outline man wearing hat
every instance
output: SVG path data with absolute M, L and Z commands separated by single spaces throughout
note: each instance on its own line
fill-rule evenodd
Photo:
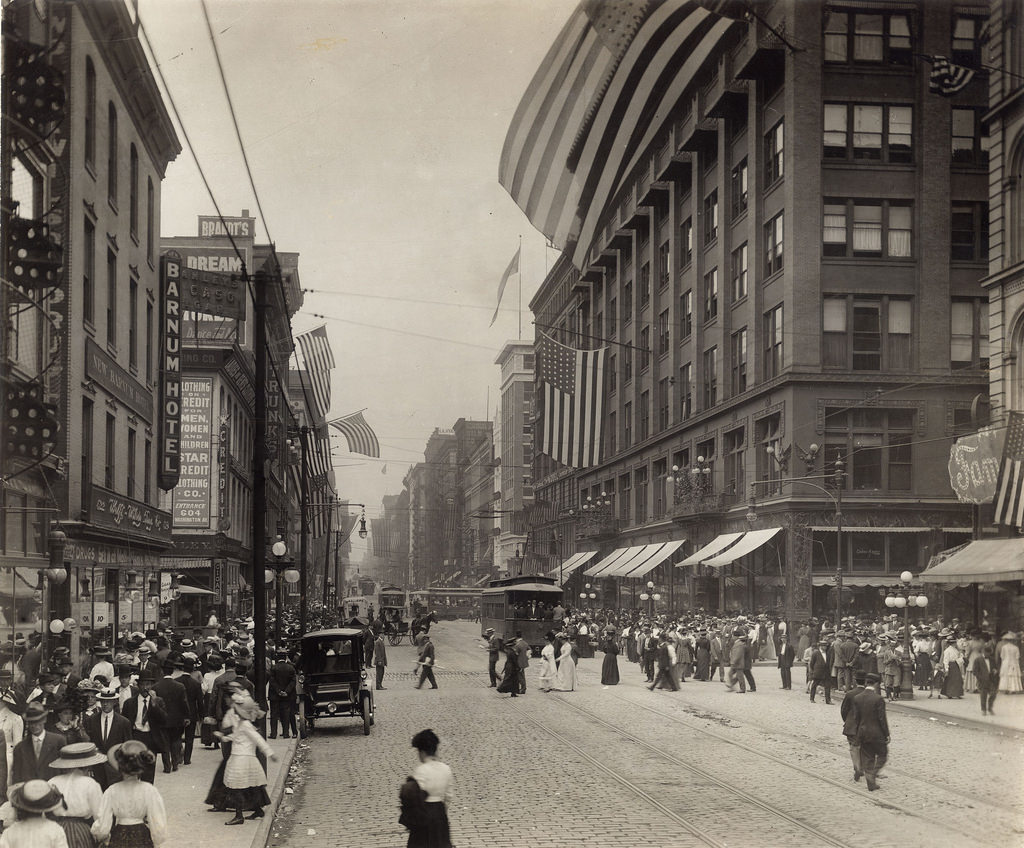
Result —
M 181 763 L 183 738 L 185 732 L 190 726 L 190 711 L 186 689 L 182 683 L 175 678 L 175 672 L 180 671 L 181 659 L 173 659 L 170 654 L 162 663 L 163 676 L 152 684 L 152 692 L 164 701 L 165 716 L 162 725 L 165 744 L 162 753 L 164 773 L 176 771 Z
M 153 652 L 151 647 L 147 643 L 143 643 L 137 650 L 138 661 L 137 672 L 141 675 L 142 672 L 151 669 L 155 671 L 159 678 L 159 665 L 153 658 Z
M 296 701 L 297 674 L 295 668 L 288 660 L 287 650 L 278 649 L 275 653 L 275 661 L 268 675 L 268 696 L 270 707 L 270 738 L 276 738 L 278 722 L 280 722 L 282 736 L 287 739 L 294 720 Z M 384 688 L 379 684 L 383 677 L 383 665 L 378 671 L 377 689 Z M 383 664 L 387 664 L 385 655 Z M 383 639 L 383 633 L 379 638 Z
M 166 749 L 163 725 L 166 713 L 163 700 L 151 690 L 153 685 L 160 678 L 155 667 L 151 666 L 140 673 L 135 694 L 123 704 L 122 713 L 132 725 L 132 739 L 142 742 L 152 753 L 163 753 Z M 155 765 L 150 765 L 142 772 L 141 779 L 150 783 L 155 783 Z
M 189 707 L 189 724 L 185 726 L 183 754 L 181 764 L 190 765 L 196 736 L 196 729 L 204 717 L 205 709 L 205 698 L 199 676 L 195 671 L 195 659 L 193 654 L 188 653 L 181 656 L 180 661 L 180 675 L 176 670 L 175 679 L 185 687 L 186 697 Z
M 819 686 L 823 686 L 825 690 L 825 704 L 831 704 L 831 667 L 832 663 L 831 648 L 827 639 L 820 639 L 817 649 L 812 652 L 809 667 L 809 674 L 811 682 L 810 695 L 810 702 L 815 702 L 816 693 Z
M 496 668 L 499 657 L 503 649 L 502 638 L 496 635 L 494 628 L 489 627 L 484 631 L 484 635 L 487 640 L 488 660 L 488 671 L 490 679 L 490 688 L 496 688 L 498 680 L 497 668 Z
M 887 761 L 888 745 L 890 738 L 889 728 L 887 723 L 885 699 L 880 696 L 877 690 L 881 677 L 876 673 L 869 673 L 865 680 L 865 690 L 853 698 L 853 711 L 856 717 L 856 738 L 859 744 L 861 765 L 869 791 L 875 791 L 880 788 L 877 781 L 878 773 Z
M 784 632 L 780 637 L 778 652 L 777 663 L 780 673 L 783 691 L 792 689 L 792 667 L 795 660 L 795 650 L 790 643 L 787 635 Z
M 46 724 L 49 712 L 40 702 L 32 702 L 27 706 L 23 717 L 27 732 L 25 738 L 15 746 L 13 754 L 13 765 L 10 777 L 11 784 L 37 779 L 47 780 L 56 773 L 49 765 L 60 755 L 60 750 L 66 743 L 66 738 L 61 734 L 46 730 Z
M 113 688 L 107 688 L 100 691 L 97 696 L 101 711 L 86 717 L 83 727 L 92 743 L 105 756 L 113 746 L 132 738 L 132 726 L 130 721 L 118 712 L 119 702 L 118 692 Z M 95 769 L 95 776 L 103 789 L 120 779 L 119 772 L 107 763 L 103 769 Z
M 865 690 L 866 673 L 855 671 L 855 686 L 844 694 L 840 707 L 840 712 L 843 723 L 843 735 L 847 738 L 854 771 L 854 780 L 858 782 L 863 775 L 861 762 L 860 745 L 857 735 L 857 716 L 853 708 L 854 699 Z

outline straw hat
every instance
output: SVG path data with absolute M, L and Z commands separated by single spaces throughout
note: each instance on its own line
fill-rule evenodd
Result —
M 95 744 L 91 742 L 80 742 L 63 746 L 60 750 L 60 757 L 50 763 L 50 768 L 65 769 L 84 768 L 103 763 L 107 761 L 107 756 L 99 752 Z
M 34 779 L 12 786 L 8 793 L 8 798 L 12 806 L 18 809 L 38 813 L 44 813 L 55 809 L 63 804 L 63 795 L 44 780 L 38 779 Z

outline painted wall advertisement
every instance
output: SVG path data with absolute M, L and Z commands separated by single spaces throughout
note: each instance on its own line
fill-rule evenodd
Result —
M 184 377 L 181 382 L 181 468 L 179 481 L 173 492 L 173 519 L 175 528 L 209 528 L 211 518 L 213 391 L 212 378 Z

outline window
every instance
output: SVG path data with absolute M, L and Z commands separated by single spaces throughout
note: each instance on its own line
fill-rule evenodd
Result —
M 642 308 L 650 302 L 651 290 L 650 262 L 645 262 L 640 269 L 639 277 L 640 299 L 640 307 Z
M 658 384 L 658 412 L 657 427 L 659 432 L 663 431 L 668 428 L 670 421 L 669 378 L 662 378 Z
M 718 313 L 718 267 L 712 269 L 704 275 L 704 303 L 703 320 L 705 323 L 717 317 Z
M 627 383 L 631 382 L 633 375 L 633 369 L 634 351 L 633 347 L 627 347 L 623 353 L 624 365 L 623 383 Z
M 687 218 L 683 223 L 681 227 L 681 236 L 680 240 L 681 248 L 681 258 L 680 267 L 686 267 L 691 263 L 693 251 L 693 231 L 692 218 Z
M 987 368 L 989 359 L 989 324 L 988 303 L 986 299 L 964 298 L 955 298 L 951 304 L 951 326 L 950 361 L 952 369 L 975 368 Z
M 906 299 L 888 298 L 858 298 L 840 296 L 823 298 L 823 365 L 861 371 L 895 370 L 909 370 L 911 363 L 911 346 L 912 302 Z
M 781 440 L 779 434 L 781 430 L 781 413 L 775 413 L 759 420 L 755 424 L 755 437 L 757 448 L 755 452 L 757 479 L 762 482 L 767 481 L 765 485 L 758 487 L 758 493 L 771 494 L 781 491 L 781 481 L 787 475 L 773 457 L 781 447 Z M 768 454 L 768 448 L 772 448 L 772 454 Z
M 646 371 L 650 364 L 651 359 L 650 340 L 650 328 L 646 326 L 641 329 L 639 341 L 640 351 L 640 372 Z
M 783 121 L 779 121 L 766 135 L 764 139 L 764 184 L 767 188 L 783 176 L 783 162 L 784 134 Z
M 87 57 L 85 75 L 85 113 L 84 127 L 85 131 L 84 146 L 84 161 L 90 170 L 95 171 L 96 147 L 96 116 L 97 94 L 97 81 L 95 68 L 91 58 Z
M 917 412 L 913 409 L 859 408 L 829 408 L 825 409 L 825 468 L 833 468 L 835 460 L 841 458 L 847 464 L 844 485 L 856 491 L 912 491 L 912 441 Z
M 952 159 L 953 163 L 981 166 L 987 166 L 989 159 L 988 145 L 981 119 L 982 111 L 974 108 L 951 108 Z
M 147 382 L 154 383 L 153 364 L 154 360 L 153 339 L 153 330 L 154 308 L 152 303 L 147 302 L 146 309 L 146 335 L 145 352 L 146 366 L 145 371 Z
M 826 63 L 857 64 L 863 63 L 908 66 L 912 64 L 912 45 L 910 19 L 906 14 L 869 14 L 834 11 L 828 11 L 825 16 L 825 33 L 824 56 Z
M 127 441 L 127 453 L 126 457 L 127 467 L 127 485 L 126 494 L 132 498 L 138 498 L 138 493 L 136 490 L 136 449 L 137 435 L 135 429 L 129 427 Z
M 635 522 L 639 524 L 647 521 L 648 474 L 648 470 L 645 466 L 634 470 L 635 486 Z
M 132 143 L 130 149 L 130 184 L 129 188 L 130 194 L 129 222 L 131 236 L 137 243 L 138 237 L 139 203 L 138 187 L 139 175 L 139 160 L 136 145 Z
M 640 406 L 639 413 L 640 413 L 639 428 L 639 441 L 643 443 L 650 435 L 650 391 L 643 391 L 640 396 L 639 402 Z
M 117 447 L 116 442 L 116 420 L 114 416 L 108 413 L 105 418 L 105 461 L 104 486 L 108 489 L 114 490 L 115 485 L 115 459 Z
M 824 110 L 823 156 L 827 159 L 858 160 L 894 162 L 911 162 L 913 157 L 912 139 L 913 113 L 911 106 L 850 104 L 844 103 L 825 103 Z
M 764 225 L 764 241 L 765 245 L 764 264 L 764 275 L 766 279 L 781 270 L 783 266 L 784 236 L 784 213 L 780 212 Z
M 719 222 L 718 213 L 718 197 L 717 188 L 704 198 L 703 213 L 703 221 L 704 231 L 703 244 L 707 246 L 717 239 Z
M 148 503 L 152 495 L 151 484 L 152 445 L 151 440 L 146 439 L 144 443 L 144 475 L 143 500 Z
M 623 322 L 628 323 L 632 320 L 633 314 L 633 286 L 632 282 L 627 282 L 624 287 L 623 292 L 624 303 L 623 308 Z
M 113 251 L 108 249 L 107 256 L 107 344 L 115 348 L 117 340 L 116 312 L 117 292 L 117 278 L 116 255 Z
M 623 409 L 623 448 L 628 450 L 632 445 L 632 418 L 633 414 L 631 402 L 625 402 Z
M 680 367 L 680 386 L 679 393 L 681 418 L 685 419 L 691 416 L 693 411 L 692 403 L 693 383 L 693 376 L 692 363 L 686 363 Z
M 108 201 L 113 208 L 117 210 L 118 176 L 118 121 L 116 109 L 113 103 L 108 103 L 108 160 L 107 165 Z
M 732 169 L 731 180 L 731 216 L 733 220 L 746 211 L 748 203 L 748 168 L 747 161 L 745 157 L 739 164 Z
M 725 434 L 723 439 L 725 485 L 724 492 L 739 496 L 746 496 L 744 459 L 745 445 L 745 428 L 740 427 Z
M 608 414 L 607 450 L 609 456 L 613 456 L 617 451 L 617 413 L 613 411 Z
M 617 299 L 613 297 L 610 300 L 608 306 L 608 337 L 614 339 L 617 333 L 618 316 L 617 303 Z
M 988 204 L 984 202 L 967 203 L 954 202 L 952 206 L 951 249 L 951 260 L 956 261 L 965 261 L 982 262 L 988 259 Z
M 747 389 L 747 330 L 743 328 L 732 335 L 731 340 L 731 395 L 738 395 Z
M 953 24 L 951 61 L 955 64 L 962 65 L 972 68 L 978 68 L 981 60 L 981 45 L 980 36 L 983 26 L 983 19 L 976 17 L 959 15 L 954 18 Z
M 83 229 L 84 233 L 83 256 L 82 264 L 83 268 L 83 318 L 90 323 L 94 322 L 95 292 L 95 227 L 90 217 L 85 217 Z
M 654 500 L 653 517 L 656 519 L 665 517 L 667 509 L 667 476 L 668 472 L 666 459 L 655 460 L 653 467 L 654 485 Z
M 82 422 L 80 479 L 80 502 L 82 510 L 89 502 L 89 492 L 92 484 L 94 448 L 93 441 L 94 437 L 93 402 L 90 398 L 82 397 Z
M 781 374 L 783 366 L 784 350 L 783 304 L 779 304 L 764 314 L 764 371 L 765 379 L 769 380 Z
M 620 476 L 618 481 L 619 507 L 619 517 L 621 520 L 628 521 L 630 517 L 630 513 L 631 475 L 627 473 Z
M 667 240 L 659 247 L 658 258 L 658 272 L 659 288 L 663 288 L 668 285 L 670 277 L 670 245 Z
M 659 316 L 658 323 L 658 352 L 659 356 L 663 356 L 668 353 L 670 345 L 669 318 L 669 312 L 666 308 Z
M 686 290 L 680 297 L 681 331 L 681 339 L 686 339 L 692 334 L 693 322 L 693 295 L 692 290 Z
M 147 258 L 151 266 L 154 262 L 155 232 L 155 189 L 151 178 L 147 178 Z
M 855 200 L 834 198 L 825 200 L 823 217 L 823 256 L 837 256 L 909 258 L 913 255 L 913 232 L 912 207 L 907 201 Z
M 736 303 L 747 296 L 748 282 L 748 253 L 747 244 L 745 243 L 733 251 L 731 255 L 731 274 L 732 302 Z
M 712 409 L 717 403 L 717 347 L 712 347 L 704 352 L 703 357 L 703 410 Z
M 617 389 L 617 355 L 611 352 L 608 357 L 609 389 L 608 388 L 610 394 L 614 394 Z
M 135 279 L 131 279 L 129 289 L 129 339 L 128 343 L 129 349 L 129 367 L 134 370 L 137 369 L 138 363 L 137 346 L 138 348 L 138 283 Z

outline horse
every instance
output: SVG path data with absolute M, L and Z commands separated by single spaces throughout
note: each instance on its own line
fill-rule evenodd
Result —
M 439 622 L 435 611 L 431 611 L 430 613 L 414 618 L 412 622 L 412 634 L 414 638 L 420 633 L 429 634 L 431 624 Z

